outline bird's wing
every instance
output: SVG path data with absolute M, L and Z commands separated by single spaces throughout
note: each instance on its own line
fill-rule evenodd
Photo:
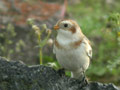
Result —
M 56 50 L 55 43 L 54 41 L 53 49 L 53 53 L 56 54 Z
M 92 49 L 90 43 L 90 41 L 85 37 L 84 41 L 85 45 L 85 49 L 86 53 L 91 60 L 92 58 Z
M 89 58 L 92 59 L 92 48 L 86 51 Z

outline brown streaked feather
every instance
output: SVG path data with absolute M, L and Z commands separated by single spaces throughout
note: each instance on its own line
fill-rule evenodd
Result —
M 83 38 L 77 41 L 72 44 L 73 48 L 78 48 L 81 44 L 83 40 Z
M 57 40 L 55 40 L 55 45 L 58 49 L 62 49 L 63 47 L 59 44 Z
M 74 21 L 70 19 L 62 19 L 58 21 L 57 24 L 61 23 L 63 21 L 69 21 L 74 25 L 77 27 L 79 27 L 79 25 Z
M 75 27 L 79 27 L 79 26 L 75 21 L 71 20 L 69 20 Z
M 89 45 L 91 46 L 91 42 L 88 40 Z
M 88 42 L 88 43 L 91 47 L 91 43 L 90 40 L 86 37 L 85 38 Z
M 78 48 L 81 44 L 83 40 L 83 38 L 75 42 L 69 44 L 68 46 L 72 47 L 71 48 L 71 49 L 76 48 Z M 65 49 L 63 45 L 62 47 L 58 42 L 59 41 L 55 40 L 55 46 L 59 49 Z
M 70 28 L 70 31 L 74 34 L 76 32 L 76 28 L 74 26 Z

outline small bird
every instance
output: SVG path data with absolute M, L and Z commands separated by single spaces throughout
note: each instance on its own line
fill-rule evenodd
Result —
M 91 57 L 92 59 L 92 49 L 90 43 L 90 42 L 87 38 L 82 32 L 79 25 L 73 20 L 65 19 L 61 20 L 59 20 L 54 27 L 54 31 L 55 30 L 57 31 L 57 35 L 55 40 L 54 43 L 53 49 L 53 53 L 56 54 L 56 59 L 57 57 L 58 62 L 61 66 L 63 68 L 66 70 L 71 71 L 71 76 L 74 78 L 81 80 L 84 80 L 82 79 L 86 76 L 84 74 L 87 69 L 88 69 L 90 62 Z

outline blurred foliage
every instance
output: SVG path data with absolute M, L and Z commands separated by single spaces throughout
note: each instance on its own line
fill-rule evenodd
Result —
M 113 13 L 115 14 L 111 14 L 108 18 L 109 25 L 111 25 L 112 31 L 110 31 L 116 35 L 116 40 L 118 44 L 119 47 L 120 45 L 120 14 L 118 13 Z
M 5 30 L 1 30 L 2 33 L 0 33 L 0 43 L 1 41 L 0 46 L 1 48 L 0 49 L 1 53 L 0 51 L 0 55 L 3 55 L 5 57 L 10 58 L 10 54 L 12 54 L 14 52 L 12 48 L 10 49 L 7 48 L 12 44 L 14 43 L 12 42 L 14 41 L 10 40 L 16 36 L 16 34 L 14 30 L 14 26 L 12 24 L 8 24 L 7 29 L 6 27 L 6 32 Z
M 42 50 L 45 45 L 46 45 L 49 38 L 51 34 L 51 30 L 47 28 L 46 24 L 44 24 L 42 25 L 42 29 L 38 27 L 38 26 L 34 24 L 34 20 L 30 18 L 27 20 L 27 22 L 30 26 L 31 25 L 33 30 L 34 30 L 38 40 L 38 46 L 37 46 L 39 49 L 39 58 L 40 64 L 43 64 L 43 57 L 42 59 L 43 55 Z M 47 36 L 43 39 L 41 36 L 43 33 L 44 32 L 48 33 L 47 34 Z
M 14 43 L 13 38 L 15 38 L 17 34 L 16 34 L 14 26 L 10 23 L 3 29 L 0 29 L 0 56 L 2 56 L 8 58 L 8 61 L 10 59 L 12 54 L 16 52 L 21 52 L 21 48 L 26 45 L 24 43 L 22 40 L 18 40 L 18 42 L 16 42 L 16 47 L 14 50 L 13 45 Z

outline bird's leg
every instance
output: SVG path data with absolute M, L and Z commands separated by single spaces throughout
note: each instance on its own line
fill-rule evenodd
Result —
M 66 69 L 62 68 L 57 71 L 60 75 L 61 76 L 65 76 L 65 70 Z
M 89 84 L 89 83 L 86 77 L 85 72 L 83 72 L 83 76 L 84 75 L 82 80 L 80 81 L 84 83 L 83 87 L 84 86 L 85 86 Z

